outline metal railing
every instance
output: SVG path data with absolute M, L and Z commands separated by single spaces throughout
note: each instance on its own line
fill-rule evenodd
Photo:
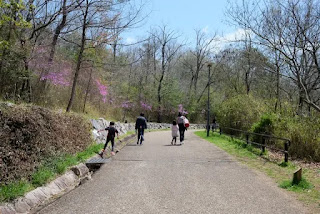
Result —
M 261 152 L 265 152 L 265 148 L 270 148 L 268 149 L 273 150 L 281 152 L 284 154 L 284 161 L 288 163 L 289 152 L 288 152 L 291 141 L 288 139 L 274 136 L 270 135 L 251 132 L 238 129 L 231 128 L 225 127 L 216 127 L 215 130 L 216 130 L 221 134 L 219 135 L 224 134 L 238 139 L 243 140 L 248 144 L 252 144 L 261 148 Z M 280 140 L 283 144 L 283 149 L 279 148 L 280 146 L 279 142 Z M 238 135 L 232 134 L 234 133 L 239 133 Z M 228 134 L 228 131 L 232 131 L 230 132 Z M 254 142 L 256 141 L 261 141 L 259 142 Z

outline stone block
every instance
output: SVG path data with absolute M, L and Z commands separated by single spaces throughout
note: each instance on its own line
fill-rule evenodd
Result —
M 89 169 L 88 168 L 85 164 L 81 163 L 77 165 L 71 168 L 71 169 L 75 174 L 81 178 L 85 176 L 89 173 Z
M 28 193 L 25 196 L 25 200 L 24 200 L 30 207 L 32 209 L 34 208 L 41 203 L 40 199 L 39 198 L 35 196 L 34 191 L 32 191 Z
M 46 194 L 55 195 L 59 194 L 61 191 L 61 189 L 56 185 L 54 181 L 53 181 L 50 183 L 45 187 L 44 188 L 44 192 L 46 192 Z
M 0 206 L 0 214 L 15 214 L 18 212 L 16 212 L 11 204 L 5 204 L 4 206 Z
M 24 198 L 21 198 L 19 199 L 15 202 L 14 207 L 17 213 L 28 213 L 31 209 L 31 208 L 26 202 Z

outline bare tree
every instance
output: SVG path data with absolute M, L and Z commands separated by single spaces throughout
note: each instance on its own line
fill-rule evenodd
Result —
M 158 75 L 157 76 L 156 80 L 158 84 L 157 90 L 157 94 L 158 110 L 157 122 L 161 122 L 162 94 L 161 95 L 162 90 L 163 82 L 166 72 L 168 71 L 169 67 L 179 50 L 183 45 L 177 43 L 178 36 L 176 32 L 167 28 L 167 26 L 162 26 L 164 27 L 159 27 L 159 31 L 151 34 L 154 36 L 156 42 L 158 43 L 160 52 L 159 56 L 160 66 L 160 74 Z
M 298 111 L 301 115 L 304 103 L 320 113 L 319 93 L 320 75 L 320 70 L 318 62 L 318 58 L 320 49 L 319 40 L 320 29 L 319 26 L 320 2 L 316 0 L 308 0 L 304 1 L 296 0 L 288 0 L 284 1 L 276 0 L 265 1 L 264 2 L 265 7 L 261 7 L 261 4 L 257 4 L 247 1 L 243 1 L 242 5 L 236 5 L 230 9 L 229 14 L 232 20 L 240 26 L 251 31 L 256 37 L 255 42 L 261 46 L 268 49 L 277 51 L 280 55 L 282 60 L 286 63 L 286 68 L 280 72 L 287 75 L 296 84 L 298 91 Z
M 213 48 L 214 48 L 213 43 L 216 37 L 216 35 L 209 37 L 206 33 L 199 29 L 197 29 L 196 31 L 195 29 L 196 39 L 196 44 L 194 49 L 189 51 L 191 56 L 186 58 L 183 62 L 184 66 L 190 71 L 191 75 L 190 85 L 189 90 L 189 96 L 191 96 L 191 90 L 193 86 L 193 94 L 196 94 L 197 90 L 198 81 L 201 70 L 202 71 L 208 60 Z

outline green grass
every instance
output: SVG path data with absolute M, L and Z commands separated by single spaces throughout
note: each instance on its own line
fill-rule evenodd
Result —
M 55 175 L 55 173 L 49 168 L 45 166 L 41 166 L 41 168 L 40 166 L 36 172 L 32 174 L 31 179 L 32 177 L 31 182 L 34 187 L 36 187 L 40 186 L 44 184 L 49 180 L 53 178 Z
M 255 147 L 246 144 L 246 142 L 223 135 L 220 136 L 218 133 L 211 133 L 208 138 L 205 131 L 196 131 L 195 134 L 208 141 L 215 144 L 215 145 L 237 158 L 237 160 L 245 164 L 250 167 L 263 172 L 267 175 L 275 180 L 281 188 L 294 192 L 297 198 L 316 211 L 314 213 L 320 213 L 319 201 L 320 195 L 320 178 L 316 170 L 308 169 L 303 169 L 303 175 L 304 179 L 297 185 L 292 185 L 293 172 L 300 168 L 291 162 L 286 163 L 284 162 L 277 162 L 271 161 L 268 157 L 268 152 L 261 154 L 261 150 Z
M 302 180 L 298 183 L 300 184 L 293 184 L 292 180 L 287 180 L 282 182 L 279 186 L 279 187 L 290 190 L 290 191 L 299 192 L 303 192 L 301 191 L 312 189 L 314 187 L 311 183 L 306 180 L 307 179 L 302 178 Z
M 33 189 L 32 185 L 28 182 L 23 180 L 22 181 L 11 183 L 7 185 L 0 185 L 0 202 L 3 201 L 7 201 L 12 200 L 18 197 L 18 196 L 22 196 L 27 192 Z
M 221 136 L 217 133 L 210 133 L 210 137 L 206 137 L 206 132 L 202 131 L 196 131 L 195 134 L 199 136 L 204 139 L 205 139 L 223 149 L 227 152 L 233 155 L 235 155 L 241 157 L 245 157 L 247 158 L 254 159 L 261 154 L 261 150 L 257 148 L 256 148 L 249 144 L 249 145 L 242 141 L 228 136 L 222 135 Z

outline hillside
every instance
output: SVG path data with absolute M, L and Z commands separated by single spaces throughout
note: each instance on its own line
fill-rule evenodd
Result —
M 89 130 L 91 128 L 89 121 L 84 120 L 81 116 L 59 112 L 55 112 L 38 106 L 26 106 L 0 103 L 0 168 L 0 183 L 3 184 L 22 179 L 30 179 L 31 174 L 35 171 L 42 161 L 49 159 L 54 156 L 69 154 L 74 154 L 87 148 L 92 142 Z

